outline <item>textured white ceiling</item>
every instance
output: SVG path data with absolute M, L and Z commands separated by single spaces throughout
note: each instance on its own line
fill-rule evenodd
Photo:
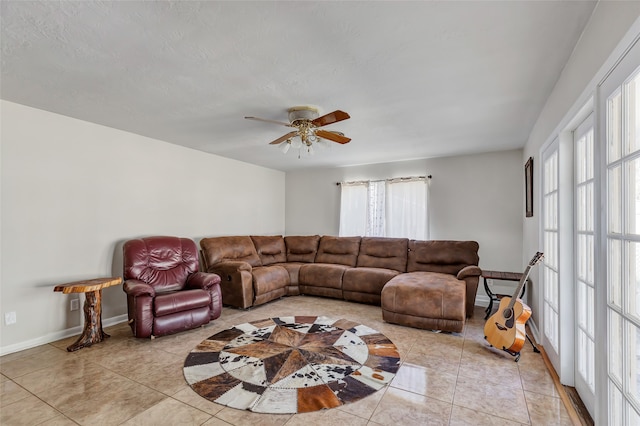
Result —
M 2 45 L 0 95 L 3 99 L 279 170 L 340 166 L 521 148 L 593 10 L 595 1 L 443 2 L 208 2 L 96 1 L 67 2 L 2 0 L 0 4 Z M 326 127 L 344 132 L 353 142 L 299 157 L 293 149 L 286 156 L 268 142 L 288 132 L 290 128 L 242 119 L 246 114 L 286 122 L 288 107 L 304 104 L 319 106 L 323 114 L 339 108 L 349 113 L 352 119 Z

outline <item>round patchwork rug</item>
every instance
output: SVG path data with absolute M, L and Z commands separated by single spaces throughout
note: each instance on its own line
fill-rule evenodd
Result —
M 193 390 L 208 400 L 231 407 L 262 413 L 299 413 L 331 408 L 359 400 L 386 386 L 393 378 L 400 365 L 400 358 L 396 346 L 385 336 L 376 330 L 352 321 L 321 316 L 292 316 L 264 319 L 242 324 L 215 334 L 202 342 L 188 354 L 184 366 L 184 377 Z

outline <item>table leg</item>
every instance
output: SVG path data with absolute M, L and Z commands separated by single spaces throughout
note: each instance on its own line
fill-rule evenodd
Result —
M 67 348 L 68 352 L 72 352 L 82 348 L 90 346 L 95 343 L 101 342 L 105 338 L 110 336 L 102 330 L 101 307 L 101 290 L 85 292 L 85 301 L 83 309 L 84 311 L 85 319 L 83 332 L 76 342 L 75 342 Z
M 488 306 L 485 310 L 486 314 L 484 320 L 488 319 L 492 312 L 493 306 L 494 296 L 488 285 L 486 277 L 483 277 L 483 283 L 485 290 L 485 291 L 489 298 L 489 302 Z

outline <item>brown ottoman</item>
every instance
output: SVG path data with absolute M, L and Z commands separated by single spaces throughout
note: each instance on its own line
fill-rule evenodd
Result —
M 441 330 L 453 332 L 461 332 L 464 326 L 466 287 L 465 281 L 459 280 L 454 276 L 449 274 L 430 272 L 413 272 L 401 274 L 393 278 L 384 286 L 381 296 L 381 302 L 383 318 L 386 322 L 424 329 Z

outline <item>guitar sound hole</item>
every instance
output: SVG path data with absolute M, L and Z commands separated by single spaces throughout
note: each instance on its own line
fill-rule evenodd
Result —
M 509 319 L 513 316 L 513 310 L 511 309 L 505 309 L 503 312 L 503 317 L 508 320 Z

